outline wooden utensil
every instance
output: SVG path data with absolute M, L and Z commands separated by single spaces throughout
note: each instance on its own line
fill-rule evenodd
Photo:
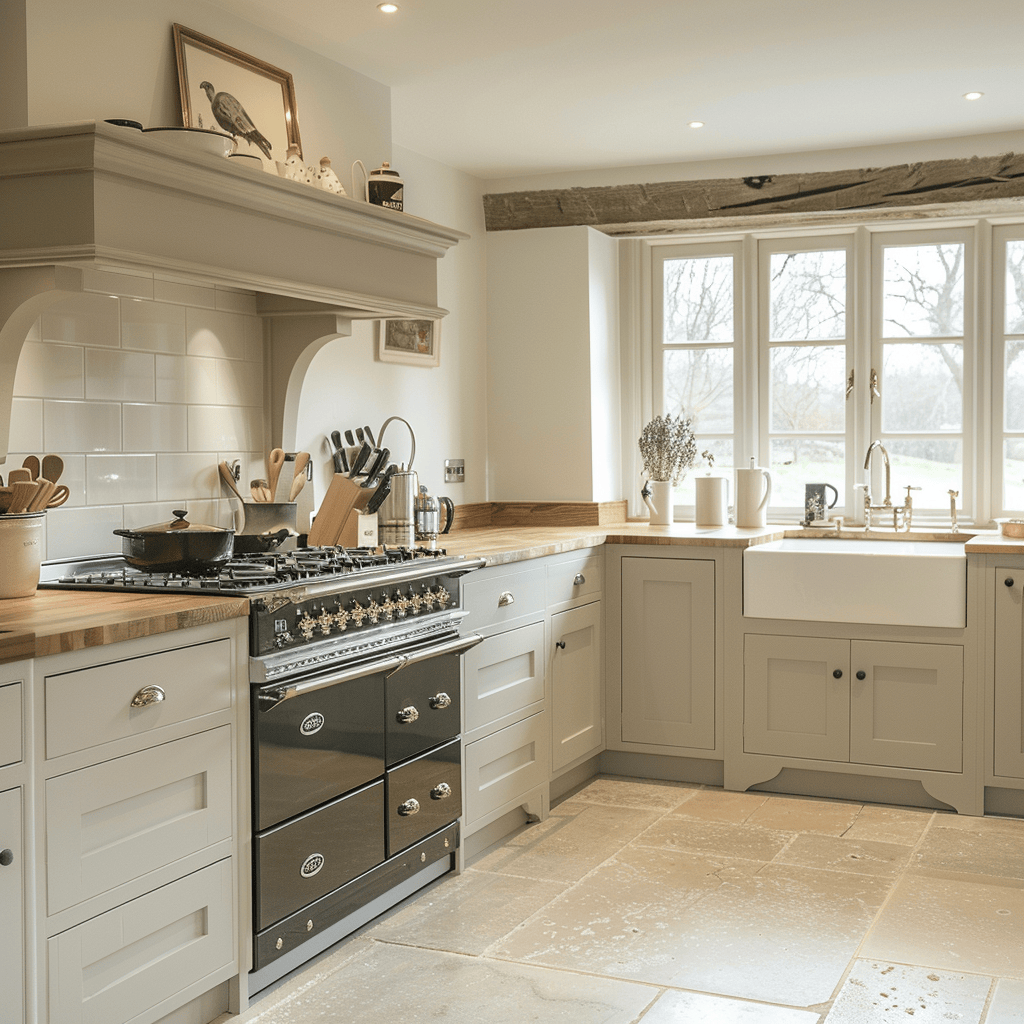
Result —
M 44 456 L 41 466 L 41 476 L 55 484 L 59 481 L 64 469 L 64 463 L 60 456 L 51 454 Z
M 8 510 L 8 514 L 19 514 L 27 511 L 29 504 L 36 495 L 37 485 L 30 481 L 19 481 L 12 486 L 12 497 Z
M 31 482 L 36 478 L 31 475 L 30 470 L 23 468 L 15 468 L 10 470 L 8 478 L 8 485 L 12 487 L 19 482 Z
M 28 469 L 33 480 L 38 479 L 40 475 L 40 461 L 38 457 L 34 455 L 28 455 L 23 462 L 23 468 Z
M 296 454 L 293 480 L 290 488 L 288 502 L 294 502 L 304 486 L 306 479 L 306 471 L 310 457 L 308 452 L 300 452 Z
M 66 485 L 61 484 L 55 485 L 55 489 L 47 502 L 46 507 L 50 509 L 56 508 L 63 504 L 68 500 L 70 492 Z
M 235 495 L 240 502 L 245 502 L 239 490 L 232 470 L 226 461 L 222 461 L 219 465 L 219 472 L 222 480 Z
M 269 489 L 270 494 L 266 501 L 274 501 L 277 493 L 277 486 L 280 473 L 285 461 L 285 452 L 279 448 L 274 448 L 270 453 L 268 461 L 268 479 L 264 482 Z
M 44 479 L 36 480 L 36 491 L 34 496 L 28 506 L 27 511 L 32 512 L 39 511 L 45 509 L 49 500 L 53 493 L 56 485 L 51 481 Z
M 267 480 L 262 479 L 257 479 L 250 482 L 250 491 L 254 500 L 258 502 L 268 502 L 272 500 L 272 493 L 269 488 Z

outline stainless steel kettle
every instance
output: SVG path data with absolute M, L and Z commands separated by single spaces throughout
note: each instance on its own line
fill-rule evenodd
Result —
M 450 532 L 454 516 L 454 504 L 450 498 L 444 496 L 436 497 L 429 495 L 427 487 L 421 484 L 415 503 L 415 534 L 416 540 L 429 542 L 431 548 L 435 545 L 437 536 Z M 440 510 L 443 505 L 446 512 L 444 529 L 440 525 Z

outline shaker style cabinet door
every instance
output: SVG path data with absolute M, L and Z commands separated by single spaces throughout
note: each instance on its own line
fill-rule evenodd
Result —
M 0 793 L 0 1009 L 0 1017 L 15 1024 L 20 1024 L 24 1019 L 24 974 L 23 861 L 21 788 L 16 788 Z
M 715 569 L 713 561 L 684 559 L 625 557 L 622 561 L 621 670 L 621 741 L 626 742 L 706 749 L 715 749 Z
M 1024 671 L 1024 568 L 1010 569 L 997 568 L 995 576 L 995 703 L 994 772 L 996 776 L 1024 779 Z
M 602 714 L 603 704 L 601 666 L 601 603 L 594 602 L 552 616 L 551 704 L 553 737 L 552 750 L 552 769 L 556 771 L 594 750 L 600 749 L 603 741 Z

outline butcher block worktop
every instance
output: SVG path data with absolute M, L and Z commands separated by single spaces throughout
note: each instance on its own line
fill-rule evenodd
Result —
M 232 596 L 161 595 L 64 590 L 40 590 L 31 597 L 0 600 L 0 662 L 40 657 L 152 635 L 248 615 L 248 599 Z

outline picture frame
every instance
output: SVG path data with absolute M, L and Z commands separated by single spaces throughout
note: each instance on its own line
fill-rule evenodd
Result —
M 236 152 L 260 156 L 266 171 L 277 174 L 276 163 L 286 161 L 288 147 L 294 145 L 302 157 L 294 86 L 291 74 L 269 63 L 180 24 L 173 24 L 173 35 L 177 65 L 183 124 L 186 128 L 202 128 L 225 132 L 236 138 Z M 233 101 L 239 105 L 244 116 L 238 116 Z M 252 130 L 232 130 L 249 124 Z
M 432 367 L 439 367 L 439 352 L 441 319 L 385 319 L 378 321 L 377 354 L 378 361 Z

